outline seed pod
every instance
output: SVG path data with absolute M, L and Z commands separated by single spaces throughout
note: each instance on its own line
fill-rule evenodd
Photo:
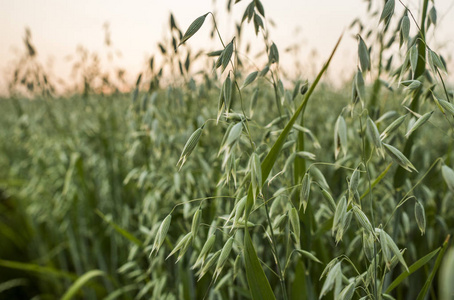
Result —
M 362 72 L 368 72 L 366 71 L 370 70 L 370 61 L 369 52 L 365 43 L 361 36 L 358 34 L 357 36 L 359 41 L 358 42 L 358 55 L 360 60 L 360 64 Z
M 402 253 L 397 246 L 393 240 L 387 233 L 382 230 L 384 233 L 386 239 L 386 243 L 389 248 L 394 254 L 402 265 L 403 265 L 405 269 L 409 272 L 408 266 L 407 266 L 402 254 Z M 392 259 L 391 261 L 390 268 L 392 267 Z
M 285 214 L 280 216 L 276 219 L 275 220 L 273 226 L 274 228 L 278 228 L 279 231 L 283 231 L 285 229 L 287 218 L 287 214 Z
M 276 62 L 277 64 L 279 61 L 279 53 L 276 45 L 273 43 L 270 48 L 269 55 L 269 63 L 271 64 Z
M 227 147 L 231 145 L 239 139 L 241 135 L 242 131 L 242 126 L 243 128 L 242 122 L 239 122 L 232 127 L 230 131 L 226 142 L 224 147 Z
M 358 70 L 355 77 L 355 84 L 358 95 L 362 103 L 364 103 L 366 100 L 366 93 L 364 80 L 362 72 L 358 68 Z
M 442 99 L 438 99 L 437 97 L 437 100 L 440 105 L 444 110 L 449 112 L 450 114 L 454 116 L 454 105 L 449 102 L 446 101 Z
M 412 165 L 412 164 L 399 150 L 392 146 L 385 143 L 383 143 L 383 144 L 388 155 L 390 155 L 393 160 L 401 166 L 401 167 L 410 172 L 413 170 L 417 172 L 416 168 Z
M 340 115 L 337 120 L 335 125 L 334 132 L 334 146 L 335 158 L 337 159 L 339 153 L 342 148 L 342 150 L 344 157 L 347 153 L 347 126 L 344 118 Z
M 421 235 L 424 235 L 425 231 L 426 225 L 425 211 L 423 206 L 422 205 L 419 201 L 416 201 L 415 206 L 415 216 L 417 224 L 421 232 Z
M 383 21 L 388 22 L 389 18 L 393 15 L 395 7 L 395 0 L 387 0 L 382 11 L 382 15 L 381 13 L 379 24 L 380 23 Z
M 224 90 L 224 85 L 222 85 L 221 88 L 218 101 L 218 112 L 216 122 L 217 125 L 218 123 L 220 118 L 224 109 L 225 109 L 225 105 Z
M 380 244 L 382 251 L 383 259 L 384 259 L 387 266 L 389 269 L 391 262 L 391 254 L 388 246 L 386 242 L 386 238 L 385 234 L 387 234 L 382 230 L 380 228 L 379 232 L 380 240 Z
M 212 248 L 215 242 L 216 238 L 217 237 L 213 234 L 207 239 L 195 263 L 192 267 L 191 269 L 194 269 L 202 263 L 205 259 L 209 252 Z
M 383 141 L 385 139 L 401 125 L 404 121 L 407 115 L 403 115 L 394 121 L 381 133 L 380 138 Z
M 222 71 L 224 71 L 228 64 L 232 56 L 233 52 L 233 39 L 225 48 L 223 51 L 222 64 Z
M 269 65 L 268 65 L 264 67 L 265 68 L 261 70 L 259 74 L 259 77 L 263 77 L 264 76 L 268 73 L 269 69 Z
M 151 251 L 150 256 L 152 255 L 154 251 L 158 252 L 160 247 L 161 247 L 166 237 L 171 221 L 171 215 L 168 215 L 162 222 L 159 228 Z
M 454 170 L 445 165 L 443 165 L 442 168 L 442 176 L 448 188 L 452 191 L 454 191 Z
M 167 257 L 166 259 L 167 259 L 174 254 L 179 250 L 183 248 L 186 248 L 186 246 L 188 243 L 188 241 L 192 241 L 192 234 L 193 233 L 189 232 L 179 241 L 172 251 Z
M 380 137 L 380 135 L 375 123 L 368 117 L 367 122 L 367 134 L 370 140 L 374 145 L 376 147 L 378 154 L 379 152 L 381 156 L 384 157 L 384 152 L 382 143 Z
M 367 231 L 365 230 L 363 230 L 363 250 L 367 259 L 371 262 L 373 258 L 374 254 L 374 235 L 371 233 L 367 233 Z
M 343 235 L 348 229 L 350 225 L 353 214 L 352 211 L 349 211 L 344 214 L 337 227 L 337 231 L 335 239 L 336 244 L 340 241 L 342 240 Z
M 297 212 L 296 208 L 292 207 L 292 208 L 290 211 L 289 218 L 290 216 L 290 221 L 292 228 L 293 232 L 294 232 L 297 239 L 297 244 L 300 238 L 300 224 L 298 214 L 298 210 Z
M 408 131 L 405 136 L 406 137 L 408 138 L 411 134 L 425 123 L 426 123 L 433 113 L 433 111 L 428 113 L 427 113 L 423 115 L 419 118 L 418 119 Z
M 302 180 L 302 185 L 300 195 L 299 211 L 300 210 L 302 205 L 303 205 L 303 211 L 305 212 L 309 198 L 310 194 L 311 180 L 309 174 L 306 172 Z
M 316 182 L 323 188 L 327 190 L 329 190 L 330 189 L 325 177 L 324 176 L 322 172 L 316 167 L 313 164 L 310 169 L 310 173 L 315 182 Z
M 241 261 L 241 255 L 237 255 L 237 256 L 234 263 L 233 276 L 233 280 L 235 280 L 236 276 L 237 278 L 241 265 L 240 267 Z
M 298 253 L 315 262 L 322 264 L 322 263 L 315 255 L 310 252 L 303 250 L 296 250 Z
M 242 217 L 246 203 L 247 199 L 247 196 L 244 196 L 237 204 L 236 206 L 234 220 L 232 230 L 238 223 L 240 218 Z
M 355 282 L 354 280 L 344 288 L 339 295 L 337 299 L 342 300 L 348 300 L 352 299 L 353 296 L 355 291 Z
M 401 33 L 403 41 L 407 41 L 409 37 L 410 27 L 410 20 L 406 13 L 402 19 L 401 24 Z
M 333 285 L 337 285 L 337 283 L 339 278 L 341 279 L 342 277 L 341 262 L 338 262 L 337 264 L 330 269 L 328 273 L 325 281 L 322 287 L 322 289 L 320 293 L 320 298 L 326 294 L 326 293 L 332 289 Z
M 431 10 L 429 12 L 429 19 L 432 24 L 437 25 L 437 12 L 435 6 L 432 6 Z
M 429 61 L 431 64 L 433 71 L 434 69 L 434 74 L 437 69 L 440 69 L 447 73 L 447 71 L 446 67 L 441 58 L 437 53 L 429 49 L 428 48 L 429 56 Z
M 226 111 L 228 111 L 230 107 L 230 104 L 232 96 L 232 82 L 230 78 L 230 73 L 225 80 L 223 86 L 224 95 L 225 107 Z
M 202 210 L 199 206 L 199 208 L 196 212 L 193 217 L 191 229 L 191 232 L 194 238 L 197 236 L 197 232 L 201 221 L 202 214 Z
M 357 190 L 359 184 L 360 176 L 360 172 L 357 167 L 352 174 L 351 179 L 350 177 L 349 189 L 352 194 Z
M 222 249 L 221 253 L 216 266 L 215 273 L 215 281 L 221 272 L 224 265 L 227 260 L 232 249 L 234 238 L 233 236 L 229 238 L 226 243 Z
M 255 88 L 253 93 L 252 95 L 250 107 L 250 116 L 252 117 L 254 110 L 255 107 L 257 103 L 258 99 L 258 93 L 259 89 L 257 88 Z
M 316 155 L 313 153 L 306 151 L 299 151 L 295 153 L 298 157 L 305 159 L 314 160 L 316 160 Z
M 179 262 L 184 255 L 187 251 L 192 243 L 193 239 L 193 237 L 191 233 L 187 233 L 190 234 L 191 234 L 189 238 L 185 243 L 181 249 L 180 249 L 178 257 L 176 261 L 176 263 Z
M 369 220 L 362 210 L 356 205 L 353 205 L 352 209 L 356 219 L 357 219 L 358 222 L 364 229 L 373 234 L 374 232 L 373 228 Z
M 197 129 L 190 137 L 186 143 L 180 156 L 180 158 L 178 162 L 177 161 L 177 166 L 180 165 L 179 170 L 181 169 L 181 168 L 184 164 L 187 158 L 192 152 L 196 146 L 202 134 L 203 126 L 202 127 Z
M 255 71 L 251 73 L 246 77 L 246 78 L 241 88 L 242 89 L 249 85 L 250 84 L 257 78 L 258 72 L 259 71 Z
M 343 219 L 344 218 L 346 213 L 348 212 L 346 210 L 347 206 L 347 201 L 345 196 L 339 200 L 339 201 L 336 207 L 336 208 L 333 221 L 332 234 L 334 235 L 335 230 L 339 227 L 340 223 Z
M 220 255 L 221 251 L 222 250 L 219 250 L 211 256 L 203 267 L 198 274 L 199 276 L 198 281 L 207 273 L 218 259 Z
M 329 206 L 331 210 L 331 211 L 335 212 L 336 210 L 336 204 L 333 198 L 329 192 L 324 189 L 321 190 L 321 191 L 324 198 L 328 201 Z
M 409 235 L 410 231 L 410 220 L 408 214 L 405 212 L 403 212 L 402 215 L 402 222 L 404 231 L 406 235 Z
M 179 45 L 183 44 L 185 42 L 191 37 L 200 29 L 203 24 L 208 13 L 199 17 L 191 23 L 187 30 L 181 39 Z
M 417 44 L 415 44 L 410 48 L 409 53 L 409 55 L 411 68 L 413 72 L 414 73 L 416 69 L 417 65 L 418 57 L 418 51 Z
M 303 95 L 305 95 L 308 90 L 308 82 L 307 81 L 301 86 L 300 93 Z

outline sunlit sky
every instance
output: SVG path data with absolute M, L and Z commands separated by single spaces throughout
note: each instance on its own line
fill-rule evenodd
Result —
M 226 40 L 230 40 L 234 33 L 234 21 L 240 19 L 249 0 L 244 0 L 233 7 L 233 16 L 226 16 L 224 12 L 227 0 L 170 0 L 166 1 L 146 0 L 80 0 L 76 1 L 62 0 L 0 0 L 0 92 L 4 92 L 13 61 L 18 58 L 18 52 L 23 50 L 23 39 L 26 26 L 31 29 L 33 42 L 36 47 L 40 61 L 46 66 L 52 66 L 53 73 L 67 81 L 72 64 L 68 59 L 69 55 L 75 55 L 77 46 L 82 45 L 90 51 L 95 51 L 101 54 L 105 52 L 103 23 L 109 22 L 113 48 L 122 52 L 122 57 L 115 59 L 115 64 L 126 69 L 128 78 L 133 79 L 143 67 L 146 60 L 152 55 L 158 53 L 157 43 L 164 37 L 168 36 L 168 23 L 170 11 L 174 14 L 177 23 L 184 32 L 195 18 L 209 11 L 218 11 L 218 27 Z M 279 0 L 262 0 L 267 16 L 276 23 L 276 27 L 270 29 L 271 38 L 281 50 L 292 44 L 298 43 L 303 48 L 299 56 L 303 66 L 319 65 L 329 54 L 338 37 L 347 28 L 354 18 L 365 16 L 367 3 L 361 0 L 321 0 L 315 1 Z M 429 36 L 431 42 L 444 56 L 449 57 L 454 48 L 454 0 L 435 0 L 438 11 L 439 29 L 436 36 Z M 354 70 L 356 65 L 356 43 L 353 31 L 347 31 L 341 47 L 333 63 L 333 70 L 340 70 L 340 77 L 350 76 L 348 70 Z M 216 50 L 220 45 L 208 39 L 211 24 L 205 26 L 189 43 L 194 49 Z M 290 68 L 294 67 L 293 58 L 281 52 L 282 67 Z M 416 13 L 421 0 L 402 0 Z M 308 61 L 314 48 L 318 53 L 315 60 Z M 372 25 L 378 23 L 378 17 L 370 20 Z M 245 28 L 253 33 L 253 25 Z M 377 5 L 383 2 L 375 0 Z M 330 77 L 336 76 L 331 72 Z

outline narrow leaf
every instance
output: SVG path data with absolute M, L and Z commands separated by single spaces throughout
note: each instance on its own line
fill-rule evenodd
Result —
M 246 228 L 244 238 L 244 257 L 246 272 L 246 274 L 251 295 L 253 300 L 271 300 L 276 299 L 266 276 L 262 268 L 256 253 L 249 234 L 248 230 Z
M 424 300 L 429 290 L 432 285 L 432 282 L 442 262 L 443 257 L 445 252 L 448 247 L 450 237 L 448 234 L 448 236 L 444 242 L 442 247 L 441 250 L 438 255 L 434 266 L 429 276 L 424 285 L 417 298 L 417 300 Z
M 410 266 L 407 271 L 402 272 L 388 287 L 386 290 L 386 293 L 390 293 L 393 289 L 400 285 L 403 280 L 415 272 L 426 264 L 440 251 L 441 247 L 440 247 L 421 258 Z
M 71 299 L 76 296 L 77 292 L 87 283 L 93 278 L 106 275 L 103 271 L 97 270 L 91 270 L 86 273 L 78 278 L 70 287 L 62 297 L 61 299 L 63 300 L 67 300 Z
M 126 230 L 122 228 L 118 225 L 112 221 L 107 219 L 106 217 L 101 211 L 97 210 L 95 212 L 106 222 L 111 226 L 113 227 L 115 231 L 116 231 L 124 237 L 133 243 L 139 246 L 143 245 L 142 244 L 142 242 L 131 234 L 131 233 Z

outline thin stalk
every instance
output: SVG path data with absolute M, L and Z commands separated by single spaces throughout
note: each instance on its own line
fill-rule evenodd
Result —
M 282 270 L 276 247 L 276 240 L 270 217 L 268 206 L 267 202 L 265 201 L 264 205 L 265 207 L 267 219 L 270 228 L 271 234 L 271 239 L 272 243 L 271 244 L 273 251 L 275 259 L 279 274 L 278 275 L 283 295 L 283 300 L 287 300 L 288 298 L 286 290 L 285 279 L 284 279 Z
M 427 15 L 428 4 L 429 0 L 424 0 L 423 2 L 421 19 L 420 26 L 417 25 L 419 30 L 419 36 L 417 40 L 418 46 L 418 55 L 417 66 L 414 74 L 414 78 L 417 78 L 424 74 L 425 70 L 426 45 L 425 44 L 425 22 Z M 393 185 L 395 189 L 403 185 L 408 175 L 404 169 L 399 166 L 396 171 L 394 176 Z M 415 134 L 412 134 L 408 139 L 405 144 L 403 155 L 409 159 L 412 150 L 415 138 Z M 419 99 L 421 95 L 421 89 L 414 92 L 413 99 L 410 108 L 413 111 L 417 111 L 419 106 Z M 414 18 L 410 11 L 410 13 L 413 19 Z
M 365 168 L 368 181 L 369 189 L 370 210 L 371 212 L 371 223 L 373 228 L 375 228 L 375 220 L 373 210 L 373 197 L 372 199 L 373 192 L 371 183 L 371 179 L 368 167 L 368 160 L 366 156 L 366 145 L 365 132 L 361 129 L 363 129 L 362 114 L 359 116 L 361 133 L 362 145 L 362 157 L 363 163 Z M 374 295 L 374 299 L 378 299 L 378 289 L 377 274 L 378 266 L 377 259 L 374 259 L 374 285 L 373 289 Z M 377 256 L 377 251 L 376 242 L 374 238 L 374 258 L 378 257 Z

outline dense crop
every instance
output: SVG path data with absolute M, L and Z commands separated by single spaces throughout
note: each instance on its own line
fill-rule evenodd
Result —
M 268 35 L 264 8 L 259 0 L 253 0 L 247 7 L 236 35 L 225 42 L 214 22 L 213 33 L 224 47 L 207 55 L 214 67 L 192 76 L 190 66 L 200 55 L 192 56 L 189 47 L 191 37 L 216 16 L 210 13 L 201 15 L 182 33 L 171 16 L 170 24 L 172 39 L 169 45 L 159 44 L 164 64 L 157 72 L 152 58 L 147 74 L 140 75 L 132 94 L 100 95 L 85 87 L 83 94 L 67 98 L 49 98 L 50 90 L 40 91 L 44 98 L 28 100 L 15 97 L 1 100 L 0 139 L 0 297 L 10 298 L 159 299 L 422 299 L 451 299 L 454 261 L 450 239 L 454 226 L 454 174 L 452 160 L 454 106 L 451 93 L 443 80 L 447 73 L 445 60 L 433 50 L 424 35 L 436 26 L 436 9 L 423 0 L 419 23 L 402 3 L 389 0 L 369 9 L 372 25 L 356 20 L 351 30 L 358 39 L 358 60 L 351 88 L 334 89 L 322 81 L 342 36 L 316 78 L 289 80 L 279 70 L 280 51 Z M 249 22 L 257 35 L 262 35 L 267 63 L 253 70 L 241 56 L 239 31 L 249 29 Z M 164 85 L 161 81 L 165 68 L 181 74 L 180 80 Z M 393 10 L 404 9 L 400 20 Z

